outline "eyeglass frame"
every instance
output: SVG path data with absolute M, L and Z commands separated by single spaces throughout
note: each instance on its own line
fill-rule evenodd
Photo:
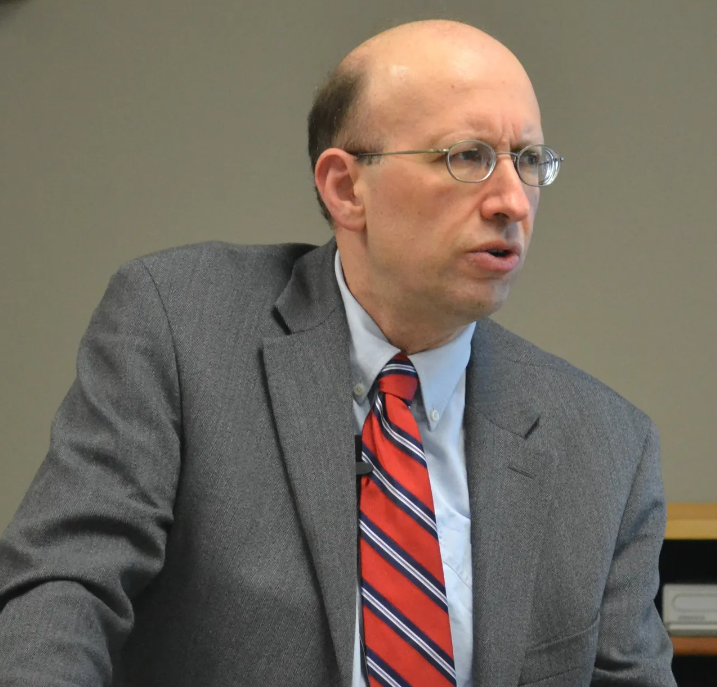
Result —
M 430 154 L 443 154 L 448 172 L 457 181 L 463 183 L 481 183 L 489 178 L 497 165 L 498 155 L 508 155 L 512 157 L 514 167 L 522 183 L 532 187 L 539 188 L 551 185 L 557 177 L 562 163 L 565 158 L 559 155 L 555 150 L 544 144 L 529 144 L 518 152 L 506 151 L 496 151 L 489 143 L 476 139 L 464 139 L 453 144 L 447 148 L 438 149 L 413 150 L 378 152 L 367 152 L 357 153 L 346 151 L 358 160 L 362 158 L 370 158 L 394 155 Z M 464 143 L 479 143 L 485 146 L 493 153 L 492 160 L 489 170 L 485 177 L 479 180 L 467 180 L 458 178 L 454 173 L 450 164 L 450 151 Z M 532 184 L 524 180 L 519 171 L 518 164 L 521 155 L 527 150 L 534 147 L 540 147 L 545 149 L 553 155 L 557 164 L 557 170 L 550 182 L 543 184 Z

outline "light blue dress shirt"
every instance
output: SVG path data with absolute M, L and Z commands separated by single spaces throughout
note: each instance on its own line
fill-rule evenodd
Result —
M 466 367 L 470 356 L 471 340 L 475 327 L 473 322 L 457 337 L 442 347 L 409 356 L 418 374 L 421 391 L 410 407 L 421 434 L 431 484 L 446 587 L 458 687 L 469 687 L 472 683 L 472 664 L 473 644 L 472 618 L 473 610 L 469 499 L 464 444 L 463 419 L 465 403 Z M 336 277 L 344 304 L 350 332 L 350 365 L 353 387 L 353 404 L 356 434 L 360 434 L 370 409 L 368 394 L 382 368 L 400 350 L 389 343 L 377 325 L 351 294 L 344 279 L 338 250 L 335 261 Z M 357 592 L 357 612 L 352 687 L 366 687 L 361 668 L 361 652 L 359 628 L 360 599 Z

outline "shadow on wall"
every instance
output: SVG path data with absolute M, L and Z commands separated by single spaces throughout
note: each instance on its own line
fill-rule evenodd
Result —
M 0 0 L 0 22 L 18 9 L 20 5 L 26 2 L 28 0 Z

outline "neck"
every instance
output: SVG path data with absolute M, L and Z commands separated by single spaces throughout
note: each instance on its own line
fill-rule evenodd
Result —
M 376 293 L 348 270 L 344 269 L 344 279 L 353 296 L 377 325 L 390 343 L 408 355 L 440 347 L 459 336 L 470 322 L 459 321 L 446 315 L 431 312 L 426 309 L 425 304 L 418 307 L 412 306 L 407 299 L 399 299 L 392 301 L 376 297 Z
M 375 313 L 361 304 L 380 328 L 390 343 L 408 355 L 440 347 L 459 336 L 467 325 L 463 325 L 448 331 L 435 329 L 431 330 L 426 324 L 406 321 L 399 321 L 390 317 L 384 317 L 382 313 Z

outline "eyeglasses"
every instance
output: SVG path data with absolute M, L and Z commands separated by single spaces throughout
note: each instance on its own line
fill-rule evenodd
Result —
M 438 154 L 445 156 L 446 166 L 451 176 L 458 181 L 468 183 L 478 183 L 486 180 L 495 169 L 499 155 L 511 155 L 518 177 L 527 185 L 537 187 L 547 186 L 556 179 L 564 158 L 559 156 L 556 151 L 543 144 L 530 144 L 518 152 L 497 152 L 492 146 L 482 141 L 473 139 L 460 141 L 445 149 L 407 150 L 375 153 L 365 152 L 350 154 L 360 160 L 364 158 L 372 158 L 391 155 Z

